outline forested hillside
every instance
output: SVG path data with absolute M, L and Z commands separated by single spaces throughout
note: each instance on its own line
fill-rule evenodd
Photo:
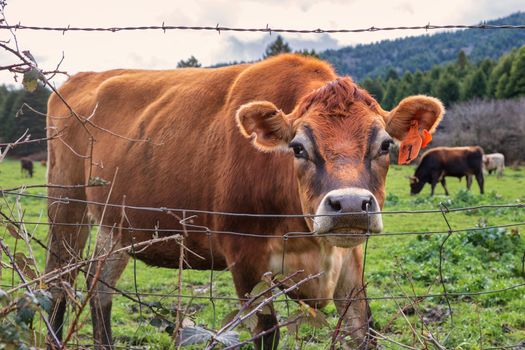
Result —
M 472 62 L 477 62 L 483 59 L 490 58 L 495 59 L 508 52 L 513 48 L 525 45 L 525 30 L 503 29 L 491 30 L 472 29 L 453 31 L 435 34 L 431 34 L 394 40 L 385 40 L 377 43 L 320 52 L 320 56 L 332 63 L 340 75 L 351 75 L 357 82 L 368 76 L 372 77 L 385 76 L 390 68 L 394 68 L 399 75 L 407 71 L 414 72 L 418 70 L 428 70 L 437 64 L 444 64 L 455 60 L 459 51 L 464 51 Z M 513 25 L 523 25 L 525 21 L 525 12 L 519 12 L 500 19 L 486 22 L 487 24 L 498 25 L 506 24 Z

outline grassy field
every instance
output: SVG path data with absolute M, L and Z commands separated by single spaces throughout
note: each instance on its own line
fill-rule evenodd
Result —
M 366 275 L 369 297 L 411 296 L 411 299 L 379 299 L 370 301 L 376 328 L 391 340 L 417 348 L 423 347 L 418 336 L 425 327 L 448 349 L 477 349 L 513 345 L 525 339 L 525 287 L 509 289 L 501 292 L 476 295 L 452 295 L 448 297 L 452 312 L 451 318 L 445 298 L 438 296 L 421 299 L 412 298 L 415 295 L 440 294 L 444 291 L 439 276 L 440 246 L 447 237 L 448 226 L 441 213 L 384 215 L 385 233 L 444 231 L 440 234 L 386 235 L 370 238 L 367 248 Z M 472 293 L 499 290 L 525 283 L 521 262 L 525 252 L 525 241 L 520 224 L 525 222 L 525 208 L 491 208 L 447 213 L 447 218 L 453 230 L 482 228 L 452 233 L 443 246 L 443 278 L 448 293 Z M 451 196 L 443 196 L 444 191 L 438 186 L 435 197 L 429 197 L 430 190 L 427 185 L 419 196 L 410 196 L 407 175 L 412 175 L 413 167 L 392 166 L 388 176 L 385 211 L 437 209 L 442 202 L 449 208 L 494 204 L 525 203 L 525 169 L 507 169 L 504 177 L 498 180 L 493 176 L 486 177 L 486 194 L 481 196 L 475 183 L 471 192 L 464 191 L 465 183 L 449 178 L 448 185 Z M 113 315 L 113 329 L 116 342 L 127 347 L 165 349 L 173 347 L 169 333 L 171 324 L 159 321 L 150 311 L 121 296 L 114 297 Z M 177 301 L 175 297 L 157 296 L 153 294 L 177 293 L 177 270 L 153 268 L 132 260 L 117 287 L 135 294 L 135 287 L 139 292 L 153 295 L 142 296 L 141 300 L 155 306 L 170 318 L 170 313 Z M 239 306 L 233 301 L 215 300 L 213 305 L 206 297 L 210 292 L 210 272 L 183 271 L 184 294 L 196 296 L 191 300 L 184 300 L 183 306 L 188 306 L 191 322 L 212 329 L 218 329 L 224 317 Z M 330 325 L 317 329 L 303 324 L 298 334 L 290 334 L 286 328 L 282 330 L 281 349 L 317 349 L 328 348 L 331 331 L 337 321 L 335 306 L 331 304 L 322 310 Z M 0 197 L 0 210 L 15 218 L 21 214 L 26 222 L 47 222 L 45 200 L 37 198 L 19 197 L 20 213 L 15 212 L 17 198 L 13 196 Z M 4 189 L 25 184 L 44 184 L 46 168 L 36 165 L 36 176 L 30 179 L 21 176 L 18 162 L 8 160 L 0 164 L 0 187 Z M 213 295 L 220 297 L 236 297 L 229 272 L 214 272 Z M 4 253 L 0 289 L 7 290 L 18 284 L 19 280 L 7 266 L 7 259 Z M 0 236 L 12 251 L 28 251 L 22 242 L 16 242 L 2 226 Z M 85 325 L 73 341 L 79 344 L 91 343 L 89 315 L 85 312 Z M 276 304 L 280 317 L 284 319 L 297 308 L 296 304 L 280 302 Z M 47 225 L 26 224 L 27 229 L 38 238 L 45 241 Z M 32 244 L 37 267 L 42 271 L 46 252 L 38 245 Z M 385 348 L 401 348 L 391 341 L 383 340 L 378 343 Z M 28 193 L 45 195 L 45 189 L 27 189 Z M 86 288 L 81 277 L 76 286 L 81 292 Z M 32 327 L 43 330 L 42 321 L 35 321 Z M 506 228 L 490 228 L 492 225 L 515 224 Z M 242 339 L 250 338 L 247 330 L 240 330 Z M 401 307 L 405 316 L 398 312 Z

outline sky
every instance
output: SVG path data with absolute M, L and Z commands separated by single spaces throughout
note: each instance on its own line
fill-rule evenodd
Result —
M 48 26 L 74 26 L 99 27 L 154 25 L 220 26 L 241 27 L 307 29 L 347 29 L 395 26 L 411 26 L 455 24 L 474 24 L 503 17 L 518 11 L 525 11 L 525 0 L 515 0 L 327 0 L 207 1 L 151 0 L 147 1 L 125 0 L 93 0 L 89 1 L 61 0 L 8 0 L 4 13 L 9 24 Z M 166 69 L 175 68 L 178 61 L 194 55 L 204 66 L 222 62 L 255 60 L 261 57 L 266 46 L 276 38 L 276 34 L 190 31 L 138 31 L 113 33 L 16 31 L 16 35 L 20 50 L 29 50 L 43 70 L 53 70 L 64 55 L 60 69 L 71 74 L 81 71 L 96 71 L 119 68 Z M 407 36 L 424 34 L 425 31 L 398 30 L 369 33 L 321 34 L 283 34 L 285 39 L 293 49 L 314 49 L 319 51 Z M 0 66 L 18 63 L 9 53 L 0 51 Z M 16 84 L 12 73 L 0 72 L 0 84 Z M 8 40 L 11 34 L 4 30 L 0 32 L 0 40 Z M 66 78 L 58 75 L 53 81 L 58 85 Z

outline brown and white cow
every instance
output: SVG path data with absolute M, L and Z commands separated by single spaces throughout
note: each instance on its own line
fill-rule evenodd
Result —
M 110 180 L 117 174 L 112 186 L 89 188 L 49 188 L 49 195 L 98 202 L 129 205 L 179 208 L 194 209 L 238 213 L 288 214 L 318 214 L 314 219 L 248 217 L 198 214 L 193 223 L 214 230 L 250 233 L 258 238 L 212 233 L 211 239 L 202 233 L 190 233 L 184 242 L 188 248 L 207 259 L 203 261 L 192 254 L 186 254 L 187 264 L 194 269 L 230 269 L 238 296 L 244 298 L 267 271 L 289 273 L 304 269 L 303 277 L 324 270 L 322 277 L 307 283 L 296 292 L 296 297 L 321 300 L 309 303 L 321 308 L 333 297 L 339 312 L 344 312 L 344 298 L 353 291 L 362 298 L 362 244 L 364 232 L 379 233 L 382 228 L 381 215 L 367 215 L 363 210 L 378 211 L 383 207 L 385 179 L 389 165 L 388 150 L 393 138 L 403 140 L 412 122 L 418 120 L 420 127 L 433 131 L 442 117 L 443 107 L 438 100 L 425 96 L 409 96 L 390 112 L 384 111 L 372 97 L 347 77 L 337 77 L 332 67 L 319 60 L 293 55 L 283 55 L 260 62 L 213 69 L 180 69 L 169 71 L 116 70 L 99 73 L 80 73 L 69 79 L 59 90 L 79 115 L 90 116 L 90 123 L 79 123 L 55 94 L 50 97 L 48 113 L 48 130 L 64 130 L 61 142 L 49 142 L 49 183 L 70 185 L 83 184 L 95 176 Z M 151 239 L 152 232 L 135 228 L 157 228 L 159 235 L 169 235 L 163 229 L 182 229 L 179 221 L 168 213 L 126 209 L 125 221 L 121 209 L 74 202 L 65 205 L 49 201 L 49 219 L 58 223 L 87 223 L 87 217 L 105 225 L 97 237 L 96 251 L 107 251 L 112 241 L 116 248 Z M 114 285 L 126 266 L 128 255 L 121 254 L 106 262 L 91 302 L 95 342 L 101 346 L 112 344 L 110 317 L 112 301 L 107 284 Z M 85 226 L 72 226 L 52 225 L 46 271 L 50 271 L 75 258 L 84 247 L 89 232 Z M 172 242 L 153 245 L 135 255 L 152 266 L 178 268 L 180 248 Z M 359 347 L 366 337 L 368 318 L 366 302 L 362 299 L 352 303 L 344 316 L 355 347 Z M 54 288 L 54 328 L 60 333 L 66 300 L 60 289 Z M 278 322 L 273 311 L 271 315 L 259 314 L 255 334 L 270 328 Z M 277 330 L 256 341 L 257 347 L 276 348 L 279 336 Z M 289 232 L 315 232 L 307 237 L 286 240 L 286 254 L 282 262 L 285 240 L 278 238 Z M 125 226 L 120 236 L 108 229 L 121 223 Z M 116 135 L 137 139 L 151 138 L 151 142 L 134 142 Z M 358 213 L 350 216 L 335 216 L 347 212 Z M 93 134 L 92 144 L 86 128 Z

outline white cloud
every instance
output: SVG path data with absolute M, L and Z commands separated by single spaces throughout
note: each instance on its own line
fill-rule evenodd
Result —
M 125 26 L 169 24 L 176 25 L 251 27 L 265 28 L 267 24 L 272 28 L 317 29 L 365 28 L 387 26 L 437 24 L 473 24 L 507 15 L 525 8 L 524 0 L 443 0 L 439 1 L 419 0 L 308 0 L 230 1 L 224 0 L 210 1 L 161 0 L 157 1 L 105 0 L 80 1 L 57 0 L 10 1 L 6 9 L 7 18 L 12 24 L 20 22 L 27 25 L 75 26 Z M 65 59 L 61 68 L 71 73 L 88 70 L 101 70 L 123 67 L 157 69 L 174 68 L 179 60 L 194 55 L 205 65 L 236 60 L 253 60 L 262 56 L 265 46 L 276 37 L 261 33 L 224 33 L 197 31 L 139 31 L 114 33 L 72 32 L 65 33 L 53 32 L 18 31 L 17 36 L 21 48 L 30 50 L 44 70 L 53 69 L 64 53 Z M 284 36 L 294 49 L 313 48 L 320 50 L 424 33 L 424 31 L 389 31 L 324 35 L 296 35 L 288 34 Z M 14 63 L 11 56 L 4 52 L 0 56 L 0 65 Z M 0 74 L 0 83 L 13 83 L 12 75 L 4 72 Z M 8 39 L 8 32 L 1 31 L 0 40 Z

